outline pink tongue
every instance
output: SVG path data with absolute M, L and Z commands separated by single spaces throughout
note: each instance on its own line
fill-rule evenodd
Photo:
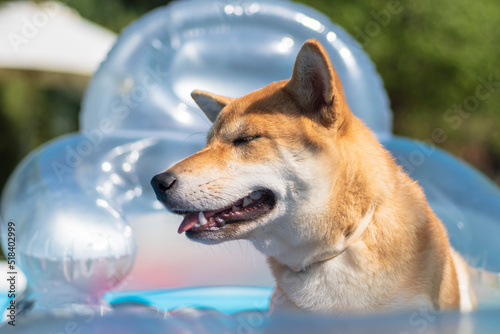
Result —
M 195 225 L 200 223 L 199 218 L 199 211 L 197 211 L 189 214 L 185 217 L 178 229 L 178 233 L 181 234 L 195 226 Z M 220 210 L 213 210 L 204 212 L 204 215 L 207 220 L 211 217 L 215 215 L 215 214 L 226 210 L 227 209 L 224 209 Z
M 181 234 L 194 226 L 198 223 L 199 223 L 199 212 L 193 212 L 191 213 L 185 217 L 178 229 L 178 233 Z

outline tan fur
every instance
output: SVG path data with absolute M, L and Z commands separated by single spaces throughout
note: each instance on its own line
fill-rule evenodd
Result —
M 267 217 L 243 224 L 229 224 L 218 234 L 205 236 L 198 241 L 212 243 L 235 239 L 248 239 L 266 255 L 277 284 L 272 304 L 275 311 L 295 309 L 328 312 L 396 310 L 426 307 L 442 310 L 459 309 L 461 300 L 456 265 L 465 266 L 465 262 L 452 253 L 444 227 L 430 208 L 419 185 L 407 176 L 369 130 L 349 109 L 338 77 L 321 45 L 312 39 L 302 47 L 290 80 L 277 82 L 237 99 L 231 99 L 200 91 L 193 92 L 193 97 L 214 122 L 204 149 L 167 170 L 177 175 L 179 183 L 171 209 L 199 211 L 218 209 L 260 187 L 271 187 L 277 198 L 276 208 Z M 237 146 L 232 143 L 235 139 L 248 136 L 261 136 L 245 145 Z M 461 293 L 470 293 L 468 284 Z

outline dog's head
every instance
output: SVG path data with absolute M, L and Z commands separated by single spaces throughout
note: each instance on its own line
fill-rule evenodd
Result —
M 274 83 L 237 99 L 228 98 L 201 91 L 194 91 L 191 96 L 214 124 L 207 136 L 207 145 L 200 151 L 154 177 L 152 183 L 158 198 L 169 210 L 185 217 L 179 228 L 179 233 L 185 232 L 189 238 L 205 243 L 215 243 L 236 239 L 249 239 L 268 256 L 277 256 L 291 247 L 312 247 L 322 241 L 335 244 L 355 228 L 350 222 L 362 217 L 369 207 L 371 196 L 362 176 L 353 167 L 363 158 L 358 144 L 371 145 L 353 138 L 366 137 L 370 143 L 375 141 L 363 125 L 356 119 L 347 106 L 340 81 L 325 51 L 319 42 L 310 39 L 302 47 L 297 57 L 291 79 Z

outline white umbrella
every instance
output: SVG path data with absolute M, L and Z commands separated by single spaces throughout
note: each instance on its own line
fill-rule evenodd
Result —
M 116 35 L 112 32 L 83 18 L 74 10 L 58 2 L 51 1 L 39 4 L 26 1 L 13 1 L 0 5 L 0 68 L 34 70 L 90 76 L 94 73 L 116 39 Z

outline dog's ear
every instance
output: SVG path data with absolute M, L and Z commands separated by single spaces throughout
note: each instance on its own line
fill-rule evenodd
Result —
M 311 39 L 306 41 L 299 52 L 295 62 L 292 77 L 286 85 L 284 89 L 290 93 L 303 112 L 313 119 L 318 121 L 325 126 L 330 126 L 338 119 L 346 104 L 340 80 L 331 63 L 328 55 L 320 43 L 317 40 Z
M 225 97 L 214 94 L 207 92 L 198 90 L 194 90 L 191 94 L 192 98 L 198 105 L 206 115 L 212 123 L 216 120 L 217 116 L 223 108 L 231 102 L 234 98 Z

